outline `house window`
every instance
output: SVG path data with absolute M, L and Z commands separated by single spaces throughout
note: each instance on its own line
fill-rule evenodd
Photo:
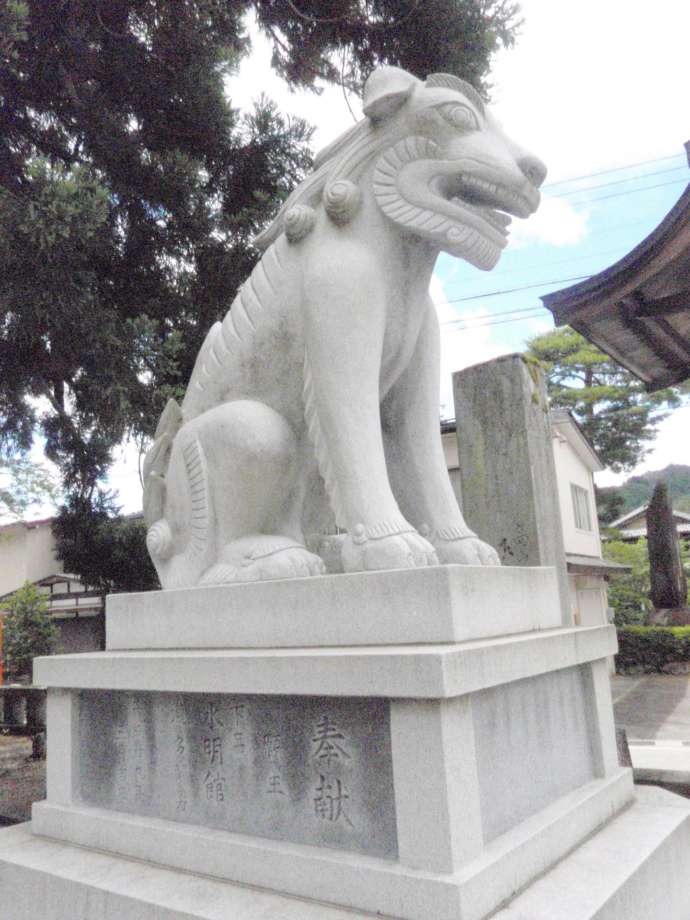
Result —
M 571 483 L 571 493 L 574 512 L 575 527 L 580 530 L 588 531 L 592 531 L 592 524 L 591 520 L 589 498 L 587 490 L 577 485 Z

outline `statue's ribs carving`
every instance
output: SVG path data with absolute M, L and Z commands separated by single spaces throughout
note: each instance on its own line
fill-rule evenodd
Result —
M 207 335 L 198 355 L 183 405 L 185 420 L 190 419 L 222 401 L 233 374 L 243 358 L 251 355 L 255 350 L 255 339 L 258 332 L 281 307 L 281 289 L 284 285 L 283 255 L 287 243 L 283 236 L 270 246 L 240 289 L 231 307 L 222 321 L 214 324 Z
M 318 415 L 314 390 L 313 377 L 307 354 L 305 354 L 303 374 L 303 394 L 305 418 L 308 435 L 314 449 L 316 459 L 319 472 L 324 482 L 326 490 L 338 528 L 346 528 L 346 519 L 336 478 L 328 451 L 326 441 Z
M 206 550 L 210 526 L 209 511 L 208 479 L 204 454 L 198 438 L 194 438 L 183 448 L 183 456 L 189 484 L 191 499 L 190 532 L 190 551 L 195 555 L 202 555 Z

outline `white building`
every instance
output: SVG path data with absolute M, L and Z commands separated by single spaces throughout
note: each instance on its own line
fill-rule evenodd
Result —
M 634 509 L 619 517 L 608 526 L 620 532 L 620 539 L 629 542 L 635 542 L 641 538 L 646 538 L 647 532 L 646 512 L 648 507 L 648 503 Z M 674 509 L 672 514 L 680 540 L 690 544 L 690 514 L 678 511 Z
M 596 508 L 593 474 L 605 468 L 572 415 L 567 410 L 552 410 L 550 414 L 554 458 L 560 511 L 573 617 L 577 625 L 594 625 L 607 622 L 609 618 L 607 594 L 607 581 L 610 574 L 626 571 L 626 567 L 604 560 L 601 555 L 601 543 Z M 450 477 L 459 498 L 461 494 L 455 422 L 442 423 L 442 439 Z
M 77 576 L 64 572 L 62 564 L 55 556 L 55 541 L 51 530 L 52 518 L 30 522 L 17 522 L 0 526 L 0 604 L 27 581 L 36 586 L 46 597 L 48 610 L 59 628 L 62 652 L 78 652 L 104 649 L 105 632 L 103 595 L 87 588 Z

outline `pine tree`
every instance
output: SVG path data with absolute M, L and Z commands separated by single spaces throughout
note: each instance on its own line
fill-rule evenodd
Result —
M 604 464 L 615 471 L 628 470 L 636 466 L 649 450 L 659 424 L 668 414 L 662 410 L 676 407 L 681 403 L 677 389 L 666 389 L 649 394 L 640 381 L 577 332 L 567 326 L 530 339 L 528 343 L 529 354 L 539 360 L 545 370 L 549 397 L 552 406 L 570 409 Z

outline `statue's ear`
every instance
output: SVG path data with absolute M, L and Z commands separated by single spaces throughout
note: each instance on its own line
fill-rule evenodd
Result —
M 397 67 L 383 67 L 371 73 L 364 86 L 363 103 L 363 112 L 373 121 L 379 121 L 393 114 L 405 102 L 412 92 L 416 84 L 421 83 L 413 75 Z

